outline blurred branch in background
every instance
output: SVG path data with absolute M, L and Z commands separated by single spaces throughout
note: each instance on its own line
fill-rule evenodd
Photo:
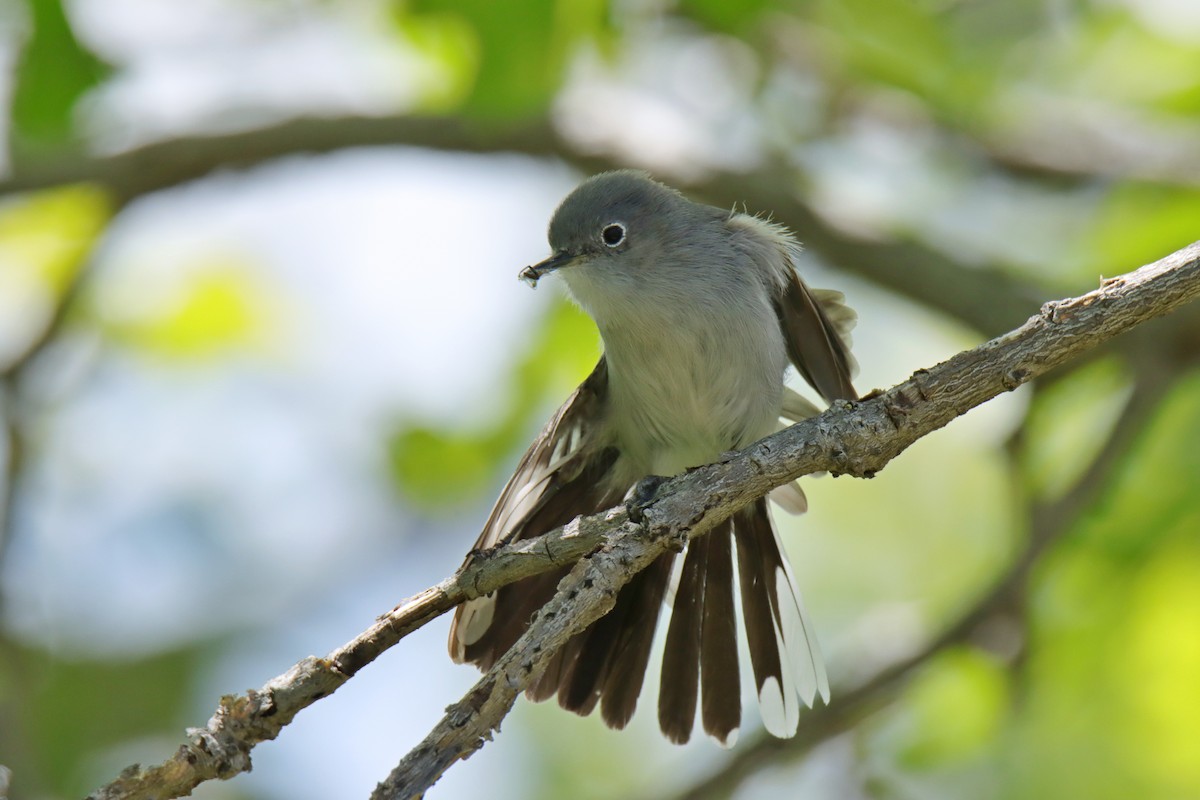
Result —
M 85 280 L 91 271 L 90 258 L 84 256 L 56 301 L 49 317 L 19 354 L 0 369 L 0 416 L 3 420 L 6 440 L 4 482 L 0 489 L 0 569 L 4 563 L 7 551 L 15 534 L 17 506 L 20 502 L 20 485 L 25 468 L 30 422 L 27 418 L 32 410 L 25 407 L 22 384 L 27 374 L 45 350 L 55 342 L 81 295 Z
M 618 160 L 582 150 L 546 120 L 489 129 L 458 118 L 399 116 L 290 120 L 274 126 L 244 132 L 156 142 L 114 155 L 66 159 L 21 171 L 0 182 L 0 195 L 85 182 L 103 187 L 120 207 L 148 194 L 202 178 L 218 170 L 243 169 L 286 156 L 372 146 L 410 146 L 462 152 L 506 152 L 561 159 L 589 173 L 626 166 Z M 782 164 L 768 164 L 749 173 L 712 173 L 688 186 L 687 182 L 673 181 L 712 203 L 727 207 L 743 203 L 752 210 L 772 213 L 776 219 L 800 232 L 805 246 L 829 262 L 951 316 L 991 337 L 1017 324 L 1040 295 L 1038 287 L 1024 284 L 995 266 L 965 270 L 954 260 L 917 242 L 870 242 L 832 226 L 798 195 L 796 168 Z
M 111 155 L 71 157 L 17 169 L 11 177 L 0 181 L 0 196 L 86 182 L 105 188 L 117 209 L 143 196 L 229 169 L 245 169 L 291 155 L 323 153 L 357 147 L 408 146 L 467 153 L 514 153 L 562 159 L 589 173 L 626 166 L 619 159 L 590 152 L 562 135 L 548 119 L 494 128 L 481 126 L 459 117 L 403 116 L 385 117 L 301 118 L 247 131 L 156 142 Z M 753 211 L 770 212 L 777 220 L 800 232 L 805 247 L 826 261 L 957 320 L 991 337 L 1019 323 L 1028 307 L 1042 295 L 1042 288 L 996 265 L 978 265 L 965 270 L 959 261 L 919 242 L 901 239 L 879 242 L 830 224 L 796 189 L 801 178 L 794 166 L 771 163 L 746 173 L 713 171 L 698 179 L 674 181 L 717 206 L 744 204 Z M 1200 155 L 1188 153 L 1200 164 Z

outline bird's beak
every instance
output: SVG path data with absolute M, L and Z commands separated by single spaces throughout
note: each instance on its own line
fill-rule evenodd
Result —
M 564 251 L 559 251 L 549 258 L 535 265 L 525 267 L 517 276 L 532 287 L 536 287 L 538 280 L 548 274 L 568 265 L 575 259 L 574 255 Z

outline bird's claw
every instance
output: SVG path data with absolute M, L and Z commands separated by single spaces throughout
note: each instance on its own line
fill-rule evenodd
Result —
M 648 475 L 638 481 L 626 496 L 625 504 L 629 519 L 636 523 L 642 523 L 645 518 L 645 512 L 653 503 L 659 487 L 668 479 L 664 476 Z

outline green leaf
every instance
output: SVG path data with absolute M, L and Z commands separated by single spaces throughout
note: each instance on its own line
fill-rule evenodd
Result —
M 90 185 L 74 185 L 23 196 L 0 206 L 0 267 L 4 270 L 23 270 L 40 282 L 57 297 L 72 283 L 111 216 L 113 209 L 106 194 Z
M 1144 435 L 1121 465 L 1105 499 L 1102 513 L 1088 518 L 1079 535 L 1119 560 L 1141 561 L 1163 544 L 1164 538 L 1178 532 L 1186 520 L 1200 520 L 1200 495 L 1197 491 L 1197 478 L 1200 474 L 1200 372 L 1192 371 L 1165 399 Z
M 915 0 L 824 0 L 816 6 L 818 22 L 826 26 L 833 35 L 823 39 L 830 55 L 851 73 L 851 78 L 890 86 L 911 93 L 944 119 L 969 127 L 979 120 L 994 92 L 996 48 L 981 47 L 976 37 L 960 36 L 947 13 L 938 13 Z
M 1035 576 L 1030 604 L 1030 647 L 1024 671 L 1027 686 L 1020 718 L 1009 736 L 1015 760 L 1023 766 L 1013 797 L 1200 797 L 1200 727 L 1196 720 L 1196 676 L 1200 663 L 1200 555 L 1200 495 L 1196 491 L 1196 476 L 1200 474 L 1200 372 L 1182 380 L 1156 413 L 1148 429 L 1125 458 L 1101 499 L 1046 559 Z
M 72 113 L 77 101 L 86 91 L 99 83 L 108 73 L 108 67 L 79 44 L 59 0 L 29 0 L 33 27 L 32 37 L 23 49 L 18 68 L 12 110 L 15 132 L 21 145 L 49 148 L 66 143 L 72 136 Z
M 733 33 L 741 32 L 758 19 L 763 11 L 777 4 L 775 0 L 682 0 L 679 5 L 679 11 L 697 20 L 715 30 Z
M 89 186 L 70 186 L 12 198 L 0 205 L 0 367 L 22 356 L 47 327 L 86 263 L 112 214 L 111 204 L 104 193 Z
M 416 22 L 435 23 L 442 30 L 454 29 L 454 43 L 447 62 L 451 69 L 459 69 L 468 64 L 475 65 L 473 82 L 463 108 L 466 113 L 486 119 L 515 119 L 543 114 L 562 82 L 567 58 L 577 42 L 586 37 L 596 35 L 604 29 L 607 4 L 602 0 L 510 0 L 499 7 L 493 0 L 415 0 L 405 10 Z M 464 44 L 467 34 L 470 38 L 469 52 Z
M 418 15 L 398 15 L 396 22 L 397 31 L 407 46 L 427 59 L 432 67 L 431 76 L 421 83 L 420 107 L 425 111 L 444 113 L 458 109 L 469 97 L 479 66 L 479 49 L 473 28 L 463 17 L 452 14 L 430 13 Z
M 478 496 L 488 485 L 496 462 L 507 452 L 505 431 L 501 429 L 473 433 L 417 426 L 402 429 L 390 438 L 388 448 L 393 475 L 408 498 L 427 510 L 439 510 L 457 502 Z
M 1059 89 L 1094 103 L 1106 101 L 1126 106 L 1160 110 L 1188 115 L 1195 112 L 1200 96 L 1200 46 L 1193 38 L 1168 36 L 1147 28 L 1129 5 L 1115 5 L 1082 18 L 1074 35 L 1051 53 L 1046 74 L 1053 78 Z
M 1200 509 L 1196 510 L 1182 534 L 1142 570 L 1130 594 L 1128 642 L 1107 663 L 1116 683 L 1126 676 L 1138 676 L 1124 685 L 1119 709 L 1124 721 L 1113 729 L 1133 757 L 1132 762 L 1179 796 L 1200 796 L 1200 726 L 1197 722 L 1197 711 L 1200 707 L 1200 595 L 1200 548 L 1186 531 L 1200 531 Z

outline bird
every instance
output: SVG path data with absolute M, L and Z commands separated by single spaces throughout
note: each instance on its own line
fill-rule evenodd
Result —
M 547 235 L 553 255 L 518 275 L 533 285 L 552 273 L 565 284 L 568 294 L 596 323 L 604 348 L 596 366 L 542 429 L 504 486 L 467 561 L 496 546 L 541 535 L 576 518 L 620 505 L 647 476 L 673 476 L 738 450 L 820 409 L 784 384 L 790 365 L 828 402 L 857 399 L 849 333 L 858 318 L 839 292 L 809 288 L 796 271 L 801 245 L 788 229 L 766 218 L 698 203 L 640 171 L 617 170 L 587 178 L 565 197 L 552 216 Z M 778 738 L 795 735 L 802 704 L 829 703 L 829 683 L 820 648 L 764 497 L 742 508 L 710 532 L 691 540 L 683 553 L 665 552 L 621 589 L 611 611 L 565 643 L 525 693 L 536 702 L 556 696 L 561 707 L 585 716 L 597 709 L 609 728 L 625 728 L 637 708 L 663 606 L 670 607 L 660 674 L 658 722 L 668 741 L 688 743 L 698 714 L 705 733 L 727 748 L 736 743 L 742 716 L 735 593 L 740 599 L 752 674 L 764 728 Z M 566 569 L 526 578 L 458 606 L 452 621 L 448 647 L 453 661 L 488 669 L 510 648 L 554 592 Z M 770 494 L 785 510 L 801 514 L 808 505 L 800 486 L 792 482 Z

